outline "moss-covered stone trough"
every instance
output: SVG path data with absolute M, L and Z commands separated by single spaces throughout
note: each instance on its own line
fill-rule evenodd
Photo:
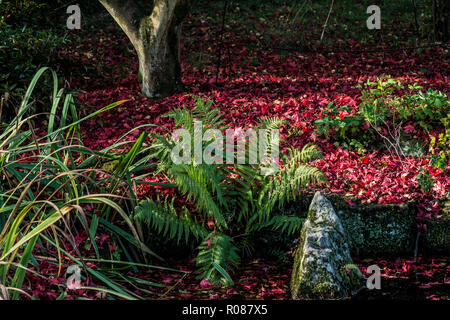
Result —
M 403 204 L 399 205 L 395 204 L 363 204 L 359 201 L 335 194 L 323 194 L 329 199 L 342 222 L 348 236 L 348 241 L 352 254 L 359 256 L 365 256 L 381 254 L 386 255 L 413 254 L 416 246 L 417 230 L 415 218 L 417 213 L 416 203 Z M 427 221 L 427 232 L 419 238 L 418 247 L 420 252 L 439 253 L 450 253 L 450 215 L 447 209 L 440 215 Z M 284 214 L 295 214 L 305 218 L 314 194 L 303 194 L 301 198 L 285 207 Z

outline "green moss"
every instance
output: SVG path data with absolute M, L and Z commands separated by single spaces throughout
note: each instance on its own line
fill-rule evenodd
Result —
M 344 227 L 348 233 L 351 246 L 354 252 L 367 254 L 390 253 L 401 253 L 412 252 L 414 247 L 415 231 L 415 227 L 414 218 L 416 214 L 414 210 L 407 205 L 400 206 L 394 205 L 367 205 L 354 208 L 348 208 L 340 213 Z
M 349 254 L 345 231 L 341 225 L 340 219 L 334 216 L 333 208 L 330 207 L 319 197 L 315 206 L 311 205 L 306 221 L 302 228 L 295 257 L 291 281 L 291 290 L 293 299 L 339 299 L 346 298 L 352 295 L 354 291 L 362 286 L 362 281 L 363 277 L 357 266 L 353 264 L 352 260 Z M 323 210 L 318 217 L 316 211 L 317 207 Z M 351 272 L 347 274 L 347 266 L 353 266 Z M 305 248 L 308 248 L 308 252 L 304 252 Z
M 416 207 L 415 203 L 403 205 L 387 204 L 388 205 L 370 204 L 363 204 L 357 199 L 353 199 L 335 194 L 326 194 L 325 196 L 329 199 L 339 216 L 346 232 L 352 254 L 363 256 L 381 254 L 411 254 L 414 249 L 416 233 L 416 226 L 415 221 L 416 211 Z M 312 199 L 312 194 L 306 194 L 295 202 L 284 209 L 293 212 L 301 217 L 305 217 L 309 205 Z M 350 200 L 357 205 L 349 206 L 346 200 Z
M 445 213 L 433 219 L 432 219 L 427 222 L 427 231 L 425 234 L 425 242 L 429 251 L 438 252 L 443 252 L 447 253 L 450 252 L 450 215 Z
M 299 290 L 303 285 L 300 280 L 300 278 L 296 275 L 298 275 L 301 264 L 301 257 L 303 254 L 303 250 L 306 234 L 306 229 L 302 227 L 300 238 L 295 255 L 293 269 L 291 279 L 291 289 L 294 296 L 294 298 L 298 298 L 296 294 L 300 291 Z
M 346 202 L 349 198 L 334 194 L 325 194 L 333 205 L 346 231 L 351 253 L 358 256 L 371 256 L 383 254 L 413 254 L 417 232 L 415 219 L 417 211 L 415 202 L 401 205 L 391 204 L 386 205 L 372 204 L 362 204 L 359 200 L 351 199 L 355 206 L 349 206 Z M 431 252 L 450 252 L 450 203 L 448 200 L 441 203 L 443 210 L 440 216 L 427 221 L 428 230 L 424 235 L 423 242 L 419 243 L 421 249 Z M 286 215 L 297 215 L 303 218 L 307 217 L 307 210 L 312 198 L 312 194 L 307 194 L 282 209 Z M 291 240 L 286 246 L 286 250 L 291 249 L 294 245 Z
M 138 73 L 137 78 L 139 84 L 141 85 L 143 80 L 143 77 L 141 72 L 139 69 Z
M 141 19 L 139 27 L 139 34 L 140 38 L 144 40 L 144 45 L 148 46 L 152 45 L 151 44 L 155 39 L 155 37 L 152 31 L 154 27 L 153 24 L 151 16 L 148 16 Z

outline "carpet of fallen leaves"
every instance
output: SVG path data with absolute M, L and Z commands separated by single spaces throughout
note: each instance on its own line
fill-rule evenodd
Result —
M 168 276 L 162 272 L 152 272 L 150 278 L 158 278 L 169 286 L 176 285 L 169 291 L 163 289 L 154 297 L 161 299 L 249 299 L 280 300 L 291 299 L 289 285 L 292 264 L 281 264 L 277 262 L 268 262 L 257 259 L 243 263 L 236 273 L 236 284 L 230 288 L 220 288 L 216 286 L 212 286 L 206 281 L 198 281 L 193 273 L 184 277 L 180 275 L 173 277 Z M 381 269 L 381 290 L 375 290 L 363 289 L 352 299 L 402 299 L 406 300 L 425 299 L 437 300 L 442 299 L 450 299 L 450 269 L 447 259 L 438 258 L 418 259 L 417 264 L 411 259 L 399 258 L 395 260 L 379 260 L 367 259 L 356 262 L 364 274 L 368 265 L 377 264 Z M 194 268 L 188 264 L 183 268 Z
M 391 154 L 377 150 L 369 150 L 364 156 L 338 147 L 314 133 L 314 121 L 320 118 L 323 110 L 331 101 L 339 106 L 346 104 L 352 107 L 354 112 L 358 110 L 360 91 L 355 86 L 385 74 L 401 79 L 406 84 L 418 83 L 424 87 L 449 93 L 449 63 L 445 56 L 449 52 L 443 48 L 415 50 L 361 53 L 365 48 L 355 41 L 349 41 L 348 52 L 333 53 L 312 51 L 284 53 L 264 48 L 248 47 L 249 40 L 238 26 L 230 25 L 223 37 L 232 41 L 222 43 L 218 26 L 209 26 L 199 17 L 190 16 L 184 36 L 191 47 L 182 49 L 183 80 L 185 91 L 161 100 L 150 100 L 141 96 L 137 79 L 137 59 L 127 43 L 127 38 L 115 29 L 99 31 L 97 37 L 86 37 L 80 45 L 69 48 L 64 52 L 74 72 L 82 65 L 89 70 L 95 66 L 101 73 L 74 78 L 71 83 L 72 87 L 86 91 L 78 97 L 82 104 L 91 106 L 88 110 L 97 109 L 116 101 L 128 99 L 127 103 L 84 124 L 86 145 L 97 149 L 111 145 L 116 139 L 136 126 L 152 123 L 171 128 L 173 123 L 162 115 L 173 108 L 189 105 L 192 99 L 187 94 L 195 94 L 214 101 L 228 120 L 236 127 L 245 127 L 264 116 L 276 116 L 288 120 L 289 124 L 281 133 L 293 146 L 302 146 L 308 143 L 314 143 L 321 147 L 325 159 L 316 163 L 326 174 L 330 183 L 329 191 L 351 195 L 368 202 L 379 203 L 402 203 L 415 199 L 422 199 L 428 208 L 437 207 L 433 200 L 444 198 L 450 183 L 448 177 L 440 170 L 433 171 L 435 182 L 431 194 L 423 194 L 416 179 L 419 169 L 427 167 L 427 158 L 412 158 L 405 162 L 400 162 Z M 200 66 L 190 60 L 190 55 L 196 53 L 203 40 L 208 43 L 205 54 L 212 57 Z M 416 130 L 416 137 L 428 139 L 415 123 L 407 123 L 409 130 Z M 139 130 L 135 130 L 126 138 L 135 139 L 139 134 Z M 223 52 L 218 73 L 217 66 L 219 52 Z M 437 136 L 439 130 L 434 130 L 429 133 Z M 153 191 L 144 188 L 140 194 Z
M 163 300 L 178 299 L 209 300 L 219 299 L 262 300 L 286 300 L 291 299 L 289 287 L 292 263 L 281 263 L 277 261 L 263 261 L 259 259 L 243 262 L 233 275 L 235 283 L 232 287 L 224 287 L 214 286 L 204 280 L 200 281 L 191 260 L 169 262 L 170 267 L 187 272 L 182 273 L 153 269 L 148 269 L 137 274 L 128 271 L 127 275 L 158 284 L 158 286 L 145 286 L 145 290 L 129 288 L 138 295 L 147 299 L 159 299 Z M 450 272 L 449 259 L 441 257 L 418 258 L 416 263 L 412 258 L 394 258 L 390 257 L 385 259 L 355 259 L 355 262 L 366 277 L 370 277 L 371 273 L 366 273 L 367 266 L 375 264 L 381 268 L 381 289 L 362 289 L 352 300 L 450 300 Z M 72 290 L 64 289 L 66 281 L 63 267 L 59 277 L 52 276 L 46 280 L 36 276 L 27 277 L 30 287 L 34 288 L 31 293 L 39 299 L 55 299 L 65 290 L 65 299 L 87 298 L 92 299 L 105 299 L 104 294 L 95 290 L 84 289 Z M 50 274 L 55 274 L 59 271 L 57 265 L 43 261 L 38 267 L 39 273 Z M 89 278 L 82 286 L 100 287 Z M 87 262 L 88 267 L 96 269 L 95 264 Z
M 84 37 L 83 42 L 63 50 L 60 55 L 68 61 L 67 68 L 74 73 L 90 70 L 82 77 L 74 77 L 70 82 L 71 87 L 83 90 L 78 96 L 79 101 L 91 112 L 117 100 L 129 99 L 127 103 L 85 123 L 83 128 L 85 144 L 97 150 L 114 143 L 116 139 L 136 126 L 152 123 L 170 128 L 174 125 L 161 115 L 174 108 L 190 104 L 191 98 L 186 94 L 194 94 L 213 100 L 228 120 L 236 126 L 244 127 L 263 116 L 276 116 L 289 120 L 289 125 L 282 133 L 294 147 L 314 143 L 320 146 L 324 154 L 324 160 L 316 163 L 326 174 L 331 184 L 328 191 L 350 195 L 369 202 L 382 203 L 400 203 L 415 199 L 423 200 L 422 207 L 437 210 L 434 200 L 444 198 L 450 183 L 448 177 L 438 171 L 435 176 L 435 185 L 431 194 L 423 194 L 415 178 L 419 167 L 427 166 L 427 159 L 413 159 L 411 167 L 406 168 L 389 154 L 378 151 L 370 151 L 364 156 L 336 147 L 324 138 L 313 134 L 314 120 L 319 119 L 324 108 L 331 102 L 341 105 L 346 104 L 358 109 L 360 91 L 354 86 L 383 74 L 388 74 L 401 79 L 406 83 L 417 82 L 424 87 L 449 92 L 449 62 L 444 56 L 449 53 L 442 48 L 417 50 L 359 53 L 365 48 L 356 41 L 349 41 L 348 52 L 335 53 L 311 51 L 284 53 L 268 48 L 260 49 L 246 45 L 253 39 L 248 39 L 238 25 L 228 25 L 223 36 L 229 41 L 222 43 L 219 29 L 197 16 L 189 15 L 183 38 L 189 46 L 182 49 L 183 82 L 186 90 L 164 99 L 152 101 L 141 96 L 137 80 L 137 60 L 124 35 L 116 29 L 100 30 L 90 37 Z M 234 274 L 235 284 L 232 288 L 224 289 L 211 286 L 208 282 L 198 280 L 195 273 L 176 274 L 152 269 L 138 275 L 142 279 L 164 284 L 164 288 L 149 287 L 146 293 L 136 292 L 154 299 L 289 299 L 290 264 L 255 260 L 243 263 Z M 382 269 L 382 290 L 362 290 L 354 299 L 450 299 L 448 258 L 421 259 L 415 264 L 411 259 L 397 258 L 357 261 L 363 272 L 369 264 L 378 264 Z M 28 284 L 37 298 L 54 299 L 59 295 L 57 286 L 65 283 L 64 270 L 51 279 L 52 289 L 40 277 L 30 276 Z M 68 299 L 78 297 L 103 298 L 97 293 L 86 290 L 70 291 Z M 37 269 L 43 274 L 57 274 L 56 266 L 44 260 Z M 175 261 L 171 267 L 187 271 L 195 270 L 190 261 Z M 200 50 L 210 57 L 200 64 L 193 62 L 189 57 Z M 143 196 L 162 191 L 143 186 L 139 191 Z M 219 50 L 222 54 L 218 75 L 216 70 Z M 127 139 L 135 139 L 140 133 L 136 129 Z M 298 134 L 289 135 L 295 129 Z M 414 130 L 420 130 L 412 123 Z
M 395 260 L 380 260 L 366 259 L 362 261 L 356 261 L 362 272 L 366 273 L 367 265 L 376 264 L 381 268 L 381 290 L 371 290 L 365 289 L 359 292 L 353 299 L 402 299 L 406 300 L 417 299 L 430 299 L 434 300 L 445 299 L 450 299 L 450 269 L 447 259 L 438 258 L 418 259 L 416 264 L 412 259 L 399 258 Z M 259 260 L 254 260 L 243 264 L 237 272 L 238 276 L 234 287 L 226 289 L 219 289 L 204 282 L 193 281 L 193 283 L 189 283 L 189 278 L 185 281 L 180 281 L 179 287 L 174 290 L 177 294 L 173 295 L 168 294 L 162 298 L 175 298 L 179 295 L 187 299 L 262 299 L 277 300 L 291 299 L 289 285 L 292 264 L 281 264 L 277 262 L 263 262 Z

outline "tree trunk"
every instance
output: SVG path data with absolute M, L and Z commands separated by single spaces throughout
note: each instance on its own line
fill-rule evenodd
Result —
M 188 7 L 188 0 L 155 0 L 151 14 L 146 14 L 144 10 L 133 0 L 99 0 L 123 30 L 129 38 L 135 49 L 138 55 L 139 61 L 139 73 L 138 78 L 143 94 L 151 98 L 158 98 L 168 96 L 180 89 L 182 85 L 181 80 L 181 69 L 179 59 L 179 43 L 181 31 L 181 24 L 183 19 L 187 13 Z

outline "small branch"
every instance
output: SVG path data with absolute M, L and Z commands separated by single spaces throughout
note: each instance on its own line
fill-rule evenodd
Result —
M 328 13 L 327 19 L 326 19 L 322 33 L 320 39 L 320 41 L 322 41 L 324 34 L 325 31 L 328 23 L 328 21 L 332 11 L 334 3 L 334 0 L 332 0 L 329 12 Z

